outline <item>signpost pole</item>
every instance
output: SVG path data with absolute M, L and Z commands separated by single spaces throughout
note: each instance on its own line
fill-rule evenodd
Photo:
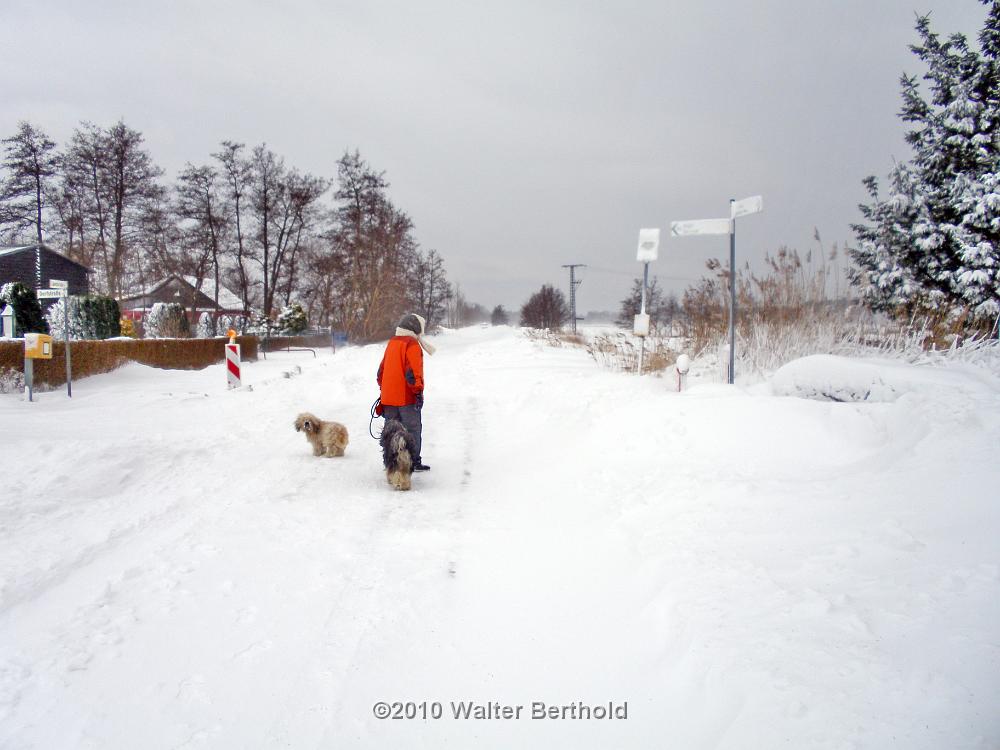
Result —
M 634 320 L 633 333 L 640 338 L 640 346 L 637 366 L 637 374 L 641 376 L 643 366 L 645 337 L 649 335 L 649 316 L 646 312 L 649 261 L 657 260 L 660 234 L 659 228 L 640 228 L 637 260 L 644 263 L 643 281 L 641 291 L 641 308 Z
M 735 255 L 735 215 L 731 220 L 732 224 L 730 230 L 730 299 L 729 322 L 729 350 L 728 383 L 734 384 L 735 327 L 736 309 L 736 278 Z M 731 217 L 733 214 L 733 205 L 736 199 L 730 199 Z
M 33 402 L 33 359 L 25 357 L 24 363 L 25 385 L 28 395 L 29 402 Z
M 70 326 L 71 304 L 69 297 L 67 280 L 49 279 L 49 289 L 40 289 L 37 294 L 39 299 L 59 298 L 63 306 L 66 371 L 67 391 L 68 397 L 72 397 L 71 357 L 70 336 Z
M 72 382 L 71 359 L 70 330 L 71 300 L 68 294 L 63 297 L 64 321 L 65 356 L 66 366 L 67 393 L 68 397 L 72 398 Z
M 648 280 L 648 271 L 649 263 L 644 261 L 644 267 L 643 282 L 641 294 L 641 307 L 640 314 L 646 315 L 646 304 Z M 644 358 L 644 347 L 645 337 L 640 337 L 640 347 L 638 363 L 638 373 L 641 377 Z

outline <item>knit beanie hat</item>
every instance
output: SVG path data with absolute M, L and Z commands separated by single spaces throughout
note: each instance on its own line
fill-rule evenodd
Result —
M 396 327 L 408 330 L 419 336 L 425 334 L 425 321 L 422 317 L 412 313 L 404 315 Z
M 397 326 L 396 335 L 406 335 L 411 336 L 417 340 L 420 345 L 429 355 L 433 355 L 435 348 L 423 338 L 425 332 L 426 322 L 423 317 L 412 313 L 409 313 L 400 320 Z

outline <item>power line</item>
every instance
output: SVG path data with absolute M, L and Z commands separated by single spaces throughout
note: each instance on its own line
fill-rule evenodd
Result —
M 620 270 L 594 266 L 586 266 L 592 271 L 625 276 L 636 277 L 634 273 Z M 654 274 L 655 278 L 664 280 L 675 281 L 697 282 L 699 279 L 691 277 L 685 277 L 667 276 L 659 274 Z

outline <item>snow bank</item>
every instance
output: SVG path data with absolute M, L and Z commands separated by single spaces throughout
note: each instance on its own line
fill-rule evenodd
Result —
M 989 381 L 997 382 L 981 370 L 978 374 L 972 366 L 946 363 L 920 366 L 885 360 L 858 359 L 831 355 L 814 355 L 792 361 L 778 369 L 770 379 L 770 390 L 773 395 L 788 396 L 824 401 L 845 402 L 893 402 L 906 393 L 920 392 L 931 396 L 937 391 L 956 391 L 963 392 L 989 390 Z

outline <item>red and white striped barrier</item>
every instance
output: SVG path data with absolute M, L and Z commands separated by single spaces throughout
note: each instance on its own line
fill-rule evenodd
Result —
M 241 387 L 241 364 L 240 345 L 235 343 L 228 343 L 225 345 L 226 355 L 227 379 L 229 388 L 237 388 Z

